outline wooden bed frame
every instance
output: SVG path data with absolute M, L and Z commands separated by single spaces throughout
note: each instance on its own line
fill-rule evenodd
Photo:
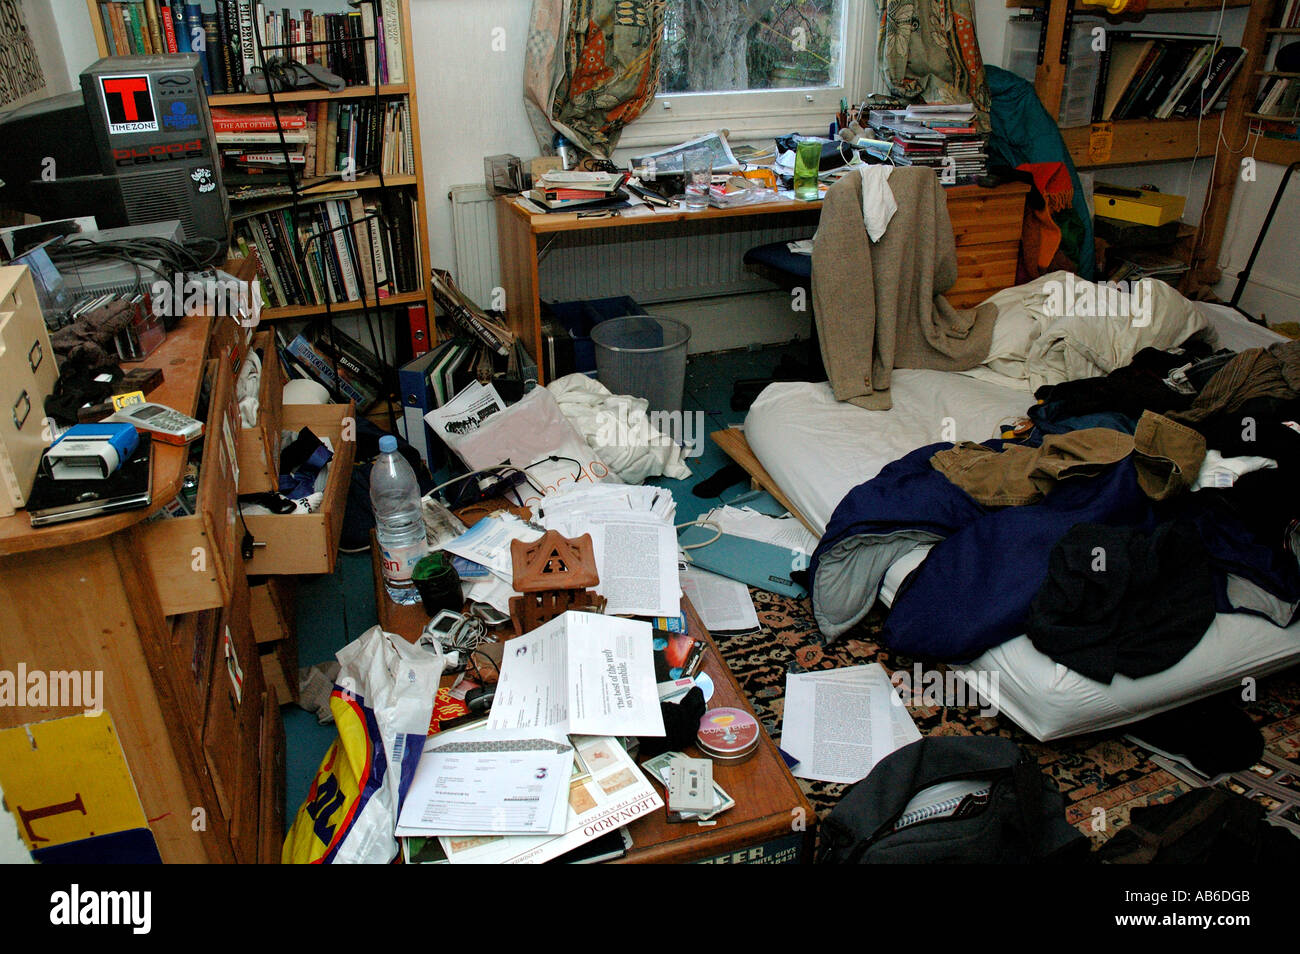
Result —
M 751 477 L 751 485 L 757 489 L 761 488 L 772 495 L 816 537 L 820 538 L 821 534 L 793 504 L 758 460 L 747 441 L 743 431 L 739 428 L 728 428 L 710 433 L 715 443 L 736 463 L 744 469 Z

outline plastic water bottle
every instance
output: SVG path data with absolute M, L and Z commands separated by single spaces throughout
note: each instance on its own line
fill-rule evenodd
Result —
M 376 524 L 376 534 L 381 551 L 383 575 L 389 596 L 398 603 L 413 604 L 420 598 L 412 580 L 412 571 L 416 563 L 429 552 L 422 512 L 419 486 L 412 468 L 397 450 L 396 438 L 387 434 L 379 441 L 380 455 L 376 458 L 371 472 L 370 497 Z

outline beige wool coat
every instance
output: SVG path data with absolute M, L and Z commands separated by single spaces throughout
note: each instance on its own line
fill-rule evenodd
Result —
M 966 370 L 979 364 L 988 354 L 997 307 L 988 303 L 969 310 L 956 310 L 943 296 L 958 277 L 955 243 L 943 188 L 932 168 L 902 167 L 893 170 L 887 182 L 899 206 L 880 241 L 872 244 L 864 226 L 860 176 L 844 175 L 826 194 L 813 252 L 812 296 L 822 355 L 835 398 L 869 409 L 890 409 L 890 372 L 895 368 L 924 368 L 951 371 Z

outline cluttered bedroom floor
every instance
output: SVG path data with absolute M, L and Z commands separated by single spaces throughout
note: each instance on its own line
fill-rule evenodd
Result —
M 919 688 L 908 710 L 923 735 L 997 735 L 1027 746 L 1067 801 L 1067 819 L 1098 846 L 1127 824 L 1131 809 L 1168 801 L 1204 782 L 1178 762 L 1156 754 L 1130 740 L 1124 728 L 1039 743 L 1005 717 L 974 706 L 960 707 L 922 704 L 932 700 Z M 1195 745 L 1200 771 L 1212 778 L 1224 770 L 1223 760 L 1261 763 L 1220 781 L 1264 804 L 1269 811 L 1292 812 L 1289 822 L 1300 827 L 1300 777 L 1276 766 L 1300 763 L 1300 667 L 1245 684 L 1239 694 L 1216 698 L 1181 710 L 1177 717 L 1145 725 L 1147 741 L 1163 737 L 1184 746 Z M 829 646 L 818 630 L 809 601 L 750 588 L 761 629 L 747 634 L 712 634 L 767 732 L 779 741 L 787 674 L 879 662 L 888 672 L 910 671 L 918 661 L 889 651 L 878 640 L 885 612 L 879 607 L 854 629 Z M 325 661 L 376 621 L 370 554 L 341 554 L 334 574 L 303 581 L 298 594 L 299 666 L 307 667 Z M 745 412 L 730 408 L 734 381 L 768 376 L 784 354 L 798 358 L 804 345 L 797 344 L 692 356 L 687 366 L 684 409 L 703 412 L 708 432 L 743 422 Z M 290 812 L 306 797 L 311 780 L 334 736 L 333 725 L 319 725 L 314 714 L 292 705 L 283 709 L 288 744 L 287 791 Z M 687 480 L 654 479 L 675 494 L 678 522 L 686 521 L 749 490 L 747 480 L 723 488 L 712 486 L 709 497 L 696 497 L 694 488 L 729 462 L 713 443 L 705 438 L 700 455 L 688 460 L 694 474 Z M 821 818 L 837 803 L 847 786 L 824 782 L 799 780 Z M 1289 789 L 1295 800 L 1277 797 Z

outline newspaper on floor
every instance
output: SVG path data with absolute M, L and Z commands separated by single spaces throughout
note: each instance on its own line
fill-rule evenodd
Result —
M 609 831 L 620 828 L 664 806 L 654 787 L 619 743 L 612 737 L 572 736 L 575 753 L 568 791 L 565 833 L 557 836 L 499 836 L 476 834 L 440 837 L 439 841 L 449 861 L 454 864 L 475 864 L 496 863 L 511 864 L 540 863 L 559 856 Z
M 878 663 L 861 666 L 787 674 L 781 749 L 800 762 L 790 770 L 797 777 L 847 784 L 858 782 L 886 755 L 922 737 L 883 668 Z
M 817 538 L 794 516 L 775 517 L 749 508 L 725 505 L 707 512 L 701 519 L 713 522 L 725 535 L 741 537 L 797 551 L 810 557 L 817 546 Z

